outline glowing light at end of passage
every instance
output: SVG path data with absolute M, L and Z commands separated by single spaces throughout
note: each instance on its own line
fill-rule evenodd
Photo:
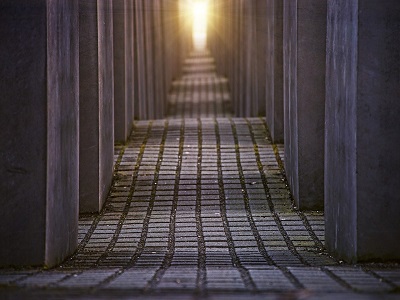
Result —
M 208 8 L 208 4 L 206 0 L 193 0 L 192 3 L 192 23 L 192 31 L 193 43 L 195 50 L 205 50 L 207 46 L 207 26 Z

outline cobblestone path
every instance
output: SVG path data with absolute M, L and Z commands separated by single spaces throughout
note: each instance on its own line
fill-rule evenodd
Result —
M 79 223 L 79 247 L 76 253 L 60 266 L 51 270 L 0 270 L 0 296 L 21 298 L 82 299 L 165 299 L 339 299 L 399 299 L 400 266 L 392 264 L 346 265 L 330 257 L 324 249 L 324 220 L 322 212 L 303 213 L 293 209 L 290 195 L 285 179 L 279 152 L 281 145 L 272 145 L 264 122 L 260 118 L 240 119 L 230 118 L 227 79 L 216 76 L 212 58 L 199 54 L 187 59 L 184 78 L 174 83 L 171 95 L 170 115 L 169 119 L 136 122 L 127 145 L 116 146 L 114 181 L 104 210 L 97 216 L 81 216 Z

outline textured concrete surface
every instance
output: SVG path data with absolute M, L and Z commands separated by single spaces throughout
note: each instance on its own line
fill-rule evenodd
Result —
M 153 36 L 154 42 L 154 55 L 153 62 L 154 60 L 155 92 L 155 105 L 153 109 L 156 119 L 160 119 L 165 117 L 166 111 L 167 95 L 167 91 L 165 87 L 165 66 L 164 62 L 165 58 L 165 50 L 164 46 L 165 42 L 164 38 L 164 32 L 162 24 L 162 20 L 163 14 L 161 0 L 155 0 L 153 3 L 153 24 L 154 32 Z M 168 85 L 172 84 L 168 81 Z
M 147 98 L 147 93 L 146 82 L 147 78 L 146 71 L 146 57 L 145 38 L 145 34 L 143 34 L 145 29 L 144 22 L 144 9 L 142 0 L 139 0 L 134 2 L 135 10 L 135 30 L 137 58 L 137 62 L 136 71 L 138 75 L 137 81 L 138 97 L 137 101 L 135 101 L 134 114 L 136 119 L 147 119 L 147 101 L 142 100 Z
M 168 95 L 172 82 L 178 78 L 180 70 L 182 66 L 182 61 L 180 60 L 180 56 L 181 48 L 176 46 L 180 44 L 179 43 L 180 36 L 175 33 L 179 31 L 179 20 L 176 16 L 176 12 L 178 8 L 179 2 L 171 2 L 161 1 L 162 24 L 164 41 L 164 64 L 165 78 L 164 87 L 166 91 L 166 94 L 162 96 Z M 167 107 L 164 107 L 164 113 L 167 109 Z
M 155 71 L 154 48 L 154 17 L 153 13 L 154 1 L 149 1 L 143 0 L 143 7 L 144 31 L 140 32 L 144 34 L 144 42 L 145 64 L 145 73 L 140 76 L 145 76 L 146 96 L 146 102 L 145 119 L 155 119 L 155 113 L 157 109 L 156 104 L 156 93 L 155 89 L 156 75 Z
M 262 37 L 266 40 L 266 48 L 265 50 L 266 64 L 265 83 L 266 121 L 270 131 L 272 140 L 275 142 L 282 142 L 284 138 L 284 113 L 283 90 L 283 2 L 278 0 L 268 0 L 266 1 L 261 1 L 266 8 L 262 7 L 265 21 L 264 29 L 258 29 L 266 34 Z
M 80 212 L 99 212 L 104 203 L 112 180 L 114 132 L 114 110 L 113 49 L 113 35 L 112 5 L 110 1 L 104 0 L 79 1 L 80 19 L 79 43 L 80 51 L 80 102 L 79 106 L 80 128 L 80 181 L 79 185 L 80 201 Z
M 0 184 L 2 208 L 0 214 L 0 237 L 3 244 L 0 250 L 0 265 L 46 265 L 51 266 L 60 262 L 74 251 L 77 242 L 78 168 L 78 96 L 77 1 L 36 1 L 2 1 L 0 5 L 0 38 L 2 42 L 0 48 L 1 62 L 0 73 L 1 105 L 0 114 L 1 140 L 0 163 Z M 63 16 L 55 12 L 63 10 Z
M 322 209 L 324 202 L 324 133 L 325 111 L 325 64 L 326 50 L 325 46 L 326 40 L 326 0 L 287 0 L 283 2 L 284 8 L 283 53 L 284 75 L 284 113 L 285 165 L 288 178 L 296 204 L 301 209 Z
M 257 0 L 254 5 L 255 17 L 255 23 L 256 29 L 254 32 L 255 36 L 256 46 L 253 62 L 257 71 L 257 82 L 256 86 L 257 90 L 256 92 L 257 98 L 257 112 L 258 116 L 266 116 L 266 86 L 267 66 L 266 62 L 267 56 L 266 54 L 268 41 L 267 40 L 267 30 L 266 26 L 267 20 L 266 16 L 267 12 L 267 5 L 266 1 L 261 0 Z
M 357 3 L 341 1 L 329 1 L 328 12 L 327 102 L 326 115 L 326 193 L 327 243 L 328 248 L 339 256 L 350 261 L 359 261 L 373 259 L 400 259 L 400 245 L 397 240 L 400 235 L 400 222 L 398 215 L 400 208 L 399 195 L 400 169 L 400 157 L 397 150 L 400 141 L 398 116 L 400 111 L 399 98 L 399 60 L 400 42 L 396 38 L 400 22 L 400 4 L 396 1 L 370 1 Z
M 133 16 L 132 1 L 124 0 L 113 1 L 113 20 L 114 70 L 114 133 L 115 141 L 124 143 L 128 137 L 132 125 L 133 117 L 133 104 L 134 98 L 133 90 L 134 86 L 133 77 L 134 66 L 133 45 Z
M 292 209 L 292 201 L 283 172 L 281 157 L 282 145 L 271 144 L 266 124 L 262 119 L 251 119 L 218 117 L 205 118 L 200 111 L 189 118 L 174 114 L 164 120 L 135 122 L 132 133 L 126 145 L 116 147 L 114 154 L 115 168 L 113 185 L 104 209 L 99 215 L 82 215 L 79 221 L 79 244 L 77 252 L 57 268 L 50 270 L 0 270 L 0 296 L 8 298 L 52 299 L 251 299 L 399 299 L 400 266 L 393 264 L 348 265 L 329 257 L 324 246 L 324 218 L 322 212 L 304 213 Z M 194 85 L 199 77 L 193 64 L 197 61 L 200 67 L 207 58 L 202 54 L 190 58 L 194 72 L 173 86 L 172 94 L 189 102 L 194 101 L 197 88 L 201 91 L 208 87 Z M 216 88 L 208 93 L 201 93 L 200 102 L 218 99 L 219 92 Z M 215 74 L 206 75 L 200 75 L 215 80 Z

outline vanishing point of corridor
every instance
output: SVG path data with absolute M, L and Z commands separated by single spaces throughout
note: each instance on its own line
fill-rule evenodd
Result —
M 213 59 L 208 52 L 195 52 L 186 60 L 183 77 L 174 82 L 169 99 L 169 117 L 161 120 L 135 122 L 128 142 L 115 148 L 113 184 L 104 208 L 99 215 L 81 215 L 79 222 L 79 246 L 75 254 L 60 266 L 50 270 L 1 271 L 0 280 L 4 294 L 39 299 L 51 295 L 52 299 L 103 297 L 153 299 L 166 298 L 173 299 L 205 297 L 212 299 L 282 299 L 320 299 L 324 297 L 357 299 L 364 292 L 379 294 L 399 290 L 399 270 L 375 265 L 347 265 L 330 257 L 324 249 L 324 218 L 322 212 L 303 213 L 293 209 L 291 196 L 286 181 L 280 154 L 282 146 L 271 143 L 267 127 L 261 118 L 232 118 L 230 112 L 229 86 L 226 78 L 217 76 Z

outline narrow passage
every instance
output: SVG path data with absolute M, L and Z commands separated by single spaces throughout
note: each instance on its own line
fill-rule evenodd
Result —
M 217 76 L 214 62 L 207 52 L 194 53 L 186 60 L 183 77 L 174 83 L 170 96 L 169 116 L 166 120 L 136 121 L 127 145 L 116 147 L 114 181 L 104 210 L 97 216 L 81 216 L 79 223 L 80 238 L 78 251 L 60 267 L 49 271 L 29 272 L 14 280 L 17 286 L 40 286 L 53 289 L 89 290 L 93 293 L 123 293 L 146 296 L 169 295 L 174 299 L 183 293 L 205 296 L 228 294 L 231 299 L 266 293 L 294 293 L 305 290 L 314 293 L 369 291 L 389 291 L 394 285 L 377 272 L 363 268 L 342 265 L 325 253 L 324 246 L 324 220 L 322 212 L 304 213 L 293 210 L 289 190 L 286 184 L 277 146 L 271 144 L 265 122 L 258 118 L 231 118 L 227 79 Z

